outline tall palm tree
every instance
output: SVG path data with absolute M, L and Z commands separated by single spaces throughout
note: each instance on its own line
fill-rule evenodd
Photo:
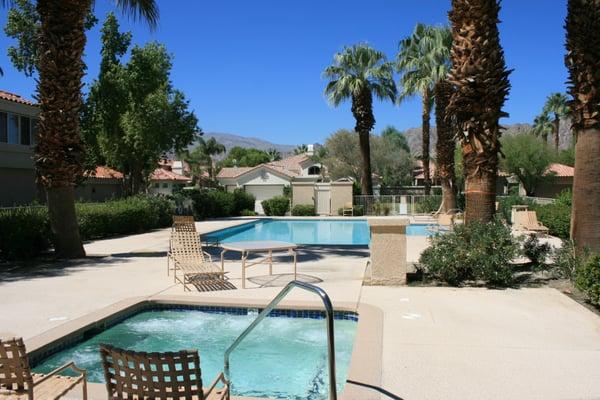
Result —
M 532 131 L 536 136 L 541 137 L 547 144 L 548 140 L 548 135 L 554 131 L 554 125 L 548 113 L 543 112 L 543 113 L 534 118 Z
M 495 212 L 496 183 L 501 132 L 498 118 L 508 115 L 501 110 L 511 87 L 508 78 L 510 72 L 506 68 L 497 25 L 500 7 L 498 0 L 452 0 L 452 7 L 449 16 L 452 26 L 453 45 L 451 55 L 452 65 L 449 80 L 454 87 L 447 110 L 456 122 L 460 139 L 466 178 L 466 205 L 465 222 L 470 223 L 474 221 L 488 222 L 493 219 Z
M 79 132 L 79 113 L 82 106 L 81 90 L 84 67 L 82 56 L 86 40 L 84 26 L 85 19 L 90 11 L 92 0 L 37 0 L 36 8 L 41 20 L 40 33 L 37 44 L 39 52 L 39 75 L 37 93 L 40 108 L 37 143 L 35 157 L 38 179 L 46 189 L 50 222 L 53 235 L 56 254 L 61 257 L 72 258 L 85 256 L 76 218 L 74 188 L 76 180 L 83 172 L 84 147 Z M 158 18 L 158 10 L 154 0 L 117 0 L 116 5 L 124 11 L 144 19 L 154 26 Z M 0 0 L 0 4 L 9 5 L 11 0 Z
M 454 137 L 453 122 L 451 116 L 446 115 L 446 111 L 452 92 L 452 86 L 445 78 L 436 84 L 434 93 L 435 97 L 435 106 L 437 137 L 436 149 L 437 173 L 442 185 L 442 200 L 441 211 L 445 212 L 456 209 L 456 190 L 455 167 L 454 163 L 456 143 Z
M 555 151 L 559 149 L 559 135 L 560 119 L 566 117 L 568 114 L 568 100 L 566 95 L 562 93 L 553 93 L 548 96 L 544 108 L 544 113 L 554 115 L 553 126 L 553 131 Z
M 281 160 L 281 154 L 277 149 L 273 148 L 269 148 L 266 152 L 269 157 L 269 160 L 270 162 L 277 161 Z
M 436 92 L 443 94 L 449 92 L 445 81 L 450 69 L 449 59 L 452 40 L 450 28 L 442 26 L 430 26 L 418 23 L 411 36 L 401 41 L 397 58 L 397 69 L 401 72 L 399 101 L 417 94 L 421 96 L 423 105 L 422 112 L 422 159 L 425 182 L 425 192 L 429 195 L 431 183 L 429 163 L 430 157 L 430 116 Z M 442 131 L 450 136 L 442 139 L 452 141 L 453 131 L 446 126 L 445 109 L 436 105 L 436 110 L 441 113 L 440 118 L 436 118 L 437 129 Z M 442 186 L 452 190 L 444 195 L 450 203 L 454 205 L 452 184 L 446 179 L 451 176 L 446 174 L 445 182 Z M 436 147 L 436 151 L 447 149 L 449 144 L 443 142 L 440 148 Z M 442 161 L 451 160 L 451 155 L 441 156 Z M 443 166 L 443 171 L 449 171 L 448 166 Z M 436 91 L 437 84 L 442 85 Z M 448 100 L 444 99 L 444 107 Z M 440 158 L 438 154 L 438 164 Z
M 577 139 L 575 151 L 575 171 L 573 187 L 573 195 L 571 235 L 579 249 L 588 247 L 595 252 L 600 252 L 600 169 L 597 164 L 600 159 L 600 74 L 600 30 L 597 25 L 600 20 L 600 2 L 596 0 L 569 0 L 566 22 L 566 45 L 567 49 L 566 64 L 569 71 L 569 92 L 573 99 L 569 102 L 570 114 Z
M 387 99 L 395 101 L 397 91 L 393 76 L 393 68 L 391 63 L 387 62 L 385 54 L 370 47 L 366 44 L 360 44 L 350 47 L 346 47 L 342 52 L 335 54 L 333 64 L 326 68 L 323 76 L 329 80 L 325 92 L 329 101 L 333 106 L 337 106 L 347 99 L 351 99 L 352 105 L 351 110 L 356 121 L 355 130 L 358 134 L 362 160 L 361 183 L 361 190 L 363 195 L 373 195 L 370 153 L 370 133 L 375 124 L 372 105 L 373 95 L 382 100 Z

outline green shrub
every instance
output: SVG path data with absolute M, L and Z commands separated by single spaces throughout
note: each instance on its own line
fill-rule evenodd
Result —
M 364 207 L 361 205 L 354 205 L 353 208 L 353 216 L 363 216 L 364 214 Z M 343 208 L 338 208 L 338 215 L 343 215 Z
M 549 228 L 549 234 L 564 239 L 568 239 L 570 236 L 571 206 L 560 202 L 554 202 L 554 203 L 542 205 L 535 205 L 532 209 L 536 211 L 538 219 L 542 224 Z
M 442 200 L 441 196 L 430 195 L 432 196 L 426 196 L 422 198 L 420 202 L 417 203 L 415 207 L 416 213 L 429 213 L 436 212 L 440 208 Z
M 572 240 L 564 240 L 561 247 L 556 249 L 553 254 L 554 262 L 552 270 L 554 276 L 560 278 L 566 278 L 574 281 L 577 272 L 581 266 L 589 256 L 585 250 L 583 253 L 578 253 L 575 244 Z
M 236 189 L 233 193 L 234 208 L 233 212 L 235 216 L 242 215 L 242 211 L 247 210 L 254 210 L 256 197 L 242 189 Z
M 597 306 L 600 306 L 600 254 L 595 254 L 587 259 L 587 261 L 577 270 L 576 275 L 575 283 L 578 289 L 580 289 L 586 296 L 591 303 Z
M 0 259 L 28 259 L 36 256 L 45 251 L 50 247 L 51 240 L 48 212 L 46 207 L 21 207 L 17 208 L 0 210 Z
M 235 205 L 234 194 L 220 190 L 190 190 L 185 193 L 192 199 L 195 219 L 200 220 L 211 218 L 228 217 L 234 215 Z
M 373 204 L 373 213 L 378 216 L 382 215 L 387 216 L 389 215 L 392 209 L 392 205 L 389 203 L 383 203 L 377 202 Z
M 250 210 L 246 209 L 240 212 L 240 216 L 256 216 L 257 214 L 254 210 Z
M 289 209 L 290 204 L 288 198 L 284 196 L 277 196 L 267 200 L 262 201 L 262 206 L 264 211 L 267 216 L 285 216 Z
M 533 209 L 535 203 L 530 199 L 525 198 L 517 195 L 510 195 L 510 196 L 499 198 L 498 203 L 499 203 L 497 212 L 502 219 L 510 223 L 511 221 L 511 215 L 512 207 L 516 205 L 527 205 L 529 209 Z
M 486 224 L 472 223 L 468 225 L 457 225 L 454 231 L 442 234 L 438 234 L 432 237 L 432 245 L 421 254 L 420 263 L 427 274 L 434 278 L 452 285 L 458 285 L 468 280 L 480 280 L 490 285 L 497 286 L 507 286 L 512 283 L 513 275 L 511 260 L 517 256 L 519 252 L 518 244 L 511 234 L 510 229 L 497 220 Z
M 76 203 L 76 209 L 80 233 L 83 240 L 95 239 L 118 235 L 138 233 L 170 225 L 174 211 L 174 204 L 164 197 L 146 196 L 135 196 L 101 203 Z
M 294 216 L 315 216 L 316 214 L 314 205 L 310 204 L 298 204 L 292 208 L 291 214 Z
M 532 266 L 536 269 L 543 267 L 546 258 L 549 254 L 552 248 L 549 243 L 540 243 L 538 236 L 535 234 L 530 234 L 524 242 L 523 245 L 523 254 L 531 260 Z

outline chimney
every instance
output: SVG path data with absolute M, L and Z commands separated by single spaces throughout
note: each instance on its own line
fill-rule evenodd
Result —
M 309 156 L 313 156 L 314 154 L 314 145 L 312 144 L 308 144 L 307 146 L 307 150 L 306 154 Z

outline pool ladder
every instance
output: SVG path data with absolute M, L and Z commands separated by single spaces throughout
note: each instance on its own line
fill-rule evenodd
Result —
M 230 371 L 230 355 L 250 332 L 271 312 L 292 289 L 296 287 L 317 294 L 324 304 L 325 310 L 327 329 L 328 361 L 329 389 L 329 400 L 337 400 L 335 357 L 334 328 L 334 315 L 331 300 L 325 291 L 319 287 L 306 283 L 298 281 L 292 281 L 264 308 L 256 318 L 238 337 L 230 346 L 226 351 L 224 357 L 224 373 L 227 383 L 231 388 Z

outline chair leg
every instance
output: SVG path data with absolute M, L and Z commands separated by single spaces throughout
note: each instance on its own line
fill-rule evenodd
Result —
M 84 377 L 82 385 L 83 396 L 83 400 L 87 400 L 87 382 L 85 376 Z

